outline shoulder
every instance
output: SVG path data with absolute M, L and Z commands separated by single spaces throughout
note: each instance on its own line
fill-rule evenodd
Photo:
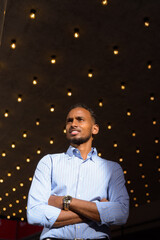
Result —
M 50 166 L 52 165 L 53 161 L 59 160 L 60 159 L 64 157 L 65 155 L 65 153 L 58 153 L 54 154 L 48 154 L 42 157 L 38 163 L 38 167 L 39 166 L 43 165 L 44 167 L 44 165 L 49 167 Z
M 114 171 L 118 169 L 122 169 L 122 168 L 119 163 L 116 162 L 112 160 L 108 160 L 100 157 L 98 155 L 97 157 L 99 161 L 100 162 L 106 165 L 108 167 L 106 168 L 110 168 L 109 169 Z

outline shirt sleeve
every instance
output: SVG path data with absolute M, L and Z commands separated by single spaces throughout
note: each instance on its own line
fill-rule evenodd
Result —
M 27 211 L 27 219 L 30 224 L 34 224 L 43 226 L 49 228 L 51 228 L 54 223 L 58 217 L 61 211 L 61 210 L 55 207 L 51 206 L 48 205 L 48 200 L 51 194 L 51 183 L 52 167 L 52 163 L 51 159 L 49 155 L 47 155 L 41 159 L 37 166 L 33 179 L 28 196 Z
M 96 202 L 97 208 L 100 215 L 101 222 L 100 225 L 104 224 L 108 225 L 120 225 L 125 224 L 128 218 L 129 212 L 129 196 L 127 192 L 127 190 L 125 186 L 125 181 L 123 171 L 121 167 L 118 163 L 114 163 L 114 165 L 109 183 L 108 190 L 107 189 L 108 194 L 108 198 L 109 202 Z

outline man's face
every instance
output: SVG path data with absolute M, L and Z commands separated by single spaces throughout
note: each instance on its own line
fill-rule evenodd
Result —
M 91 139 L 92 139 L 92 134 L 98 134 L 95 132 L 95 128 L 96 126 L 98 127 L 94 122 L 94 121 L 89 111 L 83 108 L 79 107 L 72 109 L 68 114 L 66 121 L 66 136 L 68 140 L 69 140 L 71 144 L 79 145 L 84 143 Z

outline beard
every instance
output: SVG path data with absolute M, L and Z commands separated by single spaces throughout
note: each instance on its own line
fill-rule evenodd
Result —
M 86 137 L 76 138 L 68 139 L 70 143 L 70 144 L 79 145 L 80 145 L 87 142 L 91 137 L 93 135 L 90 135 Z

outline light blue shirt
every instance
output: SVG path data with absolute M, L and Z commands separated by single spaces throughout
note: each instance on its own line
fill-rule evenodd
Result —
M 43 157 L 38 164 L 36 169 L 28 196 L 27 216 L 29 224 L 37 224 L 44 227 L 40 238 L 41 239 L 49 237 L 64 239 L 84 238 L 97 239 L 104 238 L 107 236 L 110 238 L 109 226 L 113 224 L 120 225 L 126 223 L 128 217 L 129 207 L 129 197 L 126 189 L 123 171 L 121 167 L 118 163 L 106 160 L 99 157 L 95 148 L 92 148 L 91 152 L 88 155 L 86 160 L 83 160 L 78 149 L 70 146 L 66 153 L 56 154 L 49 154 Z M 51 195 L 64 196 L 69 195 L 75 198 L 95 202 L 100 216 L 101 222 L 90 221 L 87 223 L 82 223 L 66 226 L 59 228 L 53 228 L 52 226 L 60 214 L 61 210 L 55 207 L 48 205 L 48 200 Z M 107 198 L 110 202 L 99 202 L 103 198 Z

